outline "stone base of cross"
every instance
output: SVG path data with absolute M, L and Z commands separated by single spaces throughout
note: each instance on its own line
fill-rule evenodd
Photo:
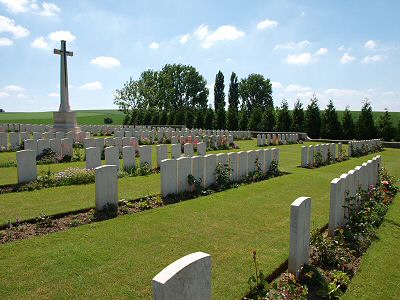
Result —
M 54 122 L 53 129 L 54 132 L 61 131 L 66 133 L 71 131 L 75 133 L 81 132 L 80 127 L 77 126 L 76 112 L 70 111 L 68 112 L 53 112 L 53 118 Z

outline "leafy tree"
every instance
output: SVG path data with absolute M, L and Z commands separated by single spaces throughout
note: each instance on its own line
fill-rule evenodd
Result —
M 308 135 L 312 138 L 320 138 L 321 122 L 320 110 L 318 104 L 318 100 L 315 95 L 313 95 L 307 108 L 305 115 L 305 127 Z
M 195 118 L 195 127 L 198 128 L 204 128 L 204 123 L 205 117 L 207 113 L 207 110 L 202 109 L 198 109 L 200 110 L 197 110 Z
M 174 109 L 176 110 L 189 107 L 194 109 L 205 108 L 207 107 L 207 100 L 209 91 L 206 85 L 206 80 L 197 71 L 193 66 L 178 64 L 166 64 L 163 68 L 159 77 L 160 97 L 164 102 L 164 106 L 170 109 Z
M 119 109 L 128 115 L 137 108 L 144 112 L 145 115 L 135 118 L 136 122 L 149 121 L 146 116 L 149 109 L 155 109 L 160 112 L 164 110 L 168 112 L 174 111 L 168 119 L 168 123 L 172 124 L 177 121 L 181 124 L 183 124 L 186 109 L 207 109 L 208 88 L 206 86 L 206 80 L 197 71 L 194 67 L 188 65 L 176 64 L 166 64 L 161 71 L 145 70 L 140 76 L 138 80 L 129 79 L 121 89 L 117 89 L 114 94 L 114 104 L 118 105 Z
M 239 126 L 240 130 L 248 130 L 249 117 L 248 116 L 249 112 L 244 108 L 242 106 L 242 109 L 240 113 Z
M 396 130 L 393 125 L 390 115 L 386 107 L 385 112 L 385 113 L 380 116 L 378 120 L 377 124 L 379 135 L 379 137 L 386 141 L 389 141 L 395 138 L 396 134 Z
M 250 117 L 248 126 L 249 130 L 256 131 L 262 131 L 261 121 L 262 117 L 262 112 L 261 108 L 256 106 L 257 107 L 254 107 Z
M 272 89 L 272 85 L 269 79 L 265 79 L 263 75 L 259 74 L 251 74 L 246 78 L 242 79 L 239 84 L 239 94 L 242 100 L 242 104 L 245 104 L 248 111 L 251 113 L 254 107 L 258 107 L 262 109 L 265 109 L 269 107 L 273 107 Z
M 345 139 L 350 140 L 355 138 L 355 134 L 356 130 L 354 122 L 352 116 L 350 109 L 349 111 L 349 106 L 346 106 L 343 116 L 342 121 L 342 135 L 343 139 Z
M 176 111 L 172 110 L 168 112 L 168 116 L 167 125 L 174 125 L 175 119 L 175 112 Z
M 292 114 L 292 123 L 291 130 L 295 132 L 304 132 L 304 128 L 305 118 L 304 114 L 303 105 L 299 98 L 297 99 L 295 103 L 294 108 Z
M 194 119 L 194 115 L 192 110 L 191 109 L 187 109 L 186 111 L 185 118 L 185 123 L 186 127 L 191 129 L 192 127 L 193 129 Z
M 206 129 L 213 129 L 214 112 L 210 106 L 207 110 L 205 120 L 205 124 L 204 124 Z
M 159 125 L 159 112 L 155 110 L 152 112 L 151 125 Z
M 160 115 L 159 124 L 162 125 L 166 125 L 168 121 L 168 114 L 166 110 L 163 110 Z
M 358 138 L 361 139 L 368 139 L 375 138 L 376 136 L 376 128 L 374 122 L 372 110 L 372 108 L 368 99 L 367 98 L 363 101 L 363 105 L 359 116 L 357 124 Z
M 261 123 L 262 129 L 262 131 L 273 131 L 276 124 L 276 120 L 275 111 L 273 107 L 269 107 L 263 112 L 262 117 Z
M 229 92 L 228 97 L 229 106 L 228 109 L 227 124 L 228 130 L 237 130 L 239 127 L 239 115 L 238 111 L 239 103 L 239 87 L 238 78 L 237 76 L 233 71 L 230 78 Z
M 152 112 L 151 110 L 147 110 L 145 111 L 144 112 L 143 123 L 141 124 L 147 125 L 151 124 L 152 116 Z
M 138 107 L 138 102 L 140 101 L 140 97 L 138 87 L 137 81 L 134 81 L 131 77 L 126 83 L 125 81 L 123 88 L 119 89 L 116 90 L 114 94 L 114 104 L 118 106 L 120 111 L 124 112 L 126 115 L 130 113 L 129 112 Z
M 224 76 L 223 74 L 220 70 L 216 75 L 214 87 L 214 105 L 215 113 L 214 128 L 217 129 L 225 129 L 226 127 L 225 101 L 225 95 L 224 88 L 225 90 L 224 80 Z
M 400 141 L 400 120 L 398 121 L 397 130 L 397 135 L 396 140 L 399 141 Z
M 174 124 L 177 125 L 184 125 L 185 123 L 185 110 L 181 109 L 179 110 L 175 113 L 175 117 Z
M 276 126 L 278 131 L 290 131 L 292 121 L 288 106 L 288 104 L 287 100 L 283 99 L 281 103 L 281 107 L 277 111 L 277 121 Z
M 338 119 L 338 116 L 332 101 L 331 99 L 322 115 L 321 129 L 321 133 L 322 137 L 330 139 L 339 139 L 341 136 L 341 125 Z

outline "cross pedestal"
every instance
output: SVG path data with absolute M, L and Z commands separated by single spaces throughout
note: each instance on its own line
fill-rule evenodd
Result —
M 60 104 L 59 111 L 53 113 L 54 124 L 53 129 L 55 132 L 58 131 L 67 132 L 71 131 L 75 133 L 80 132 L 80 129 L 77 125 L 76 116 L 76 112 L 71 111 L 69 103 L 68 86 L 67 61 L 67 56 L 73 56 L 73 52 L 66 50 L 66 41 L 62 40 L 61 43 L 61 49 L 54 49 L 54 54 L 60 55 Z

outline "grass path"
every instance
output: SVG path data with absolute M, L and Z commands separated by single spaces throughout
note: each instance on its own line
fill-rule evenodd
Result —
M 112 298 L 149 299 L 151 295 L 151 279 L 168 264 L 190 252 L 201 251 L 212 254 L 213 270 L 213 299 L 239 299 L 247 289 L 247 280 L 252 272 L 251 261 L 251 250 L 257 250 L 260 266 L 268 274 L 288 257 L 289 217 L 290 204 L 299 196 L 312 196 L 312 221 L 314 227 L 319 227 L 328 222 L 329 194 L 329 183 L 333 178 L 370 159 L 372 155 L 313 170 L 297 168 L 300 157 L 300 145 L 281 147 L 282 169 L 292 174 L 157 209 L 75 228 L 43 237 L 39 237 L 7 244 L 0 246 L 0 293 L 3 299 L 26 298 L 95 298 L 108 299 Z M 399 177 L 400 150 L 388 150 L 381 153 L 385 164 L 393 175 Z M 16 209 L 22 212 L 29 199 L 24 199 Z M 92 197 L 87 190 L 87 197 Z

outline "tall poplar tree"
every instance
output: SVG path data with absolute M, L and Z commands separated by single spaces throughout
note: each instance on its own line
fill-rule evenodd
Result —
M 238 78 L 237 76 L 233 71 L 230 78 L 229 92 L 228 97 L 228 102 L 229 106 L 228 107 L 227 124 L 228 130 L 238 130 L 239 128 L 239 94 L 238 85 L 239 87 Z
M 225 129 L 226 127 L 225 103 L 225 94 L 224 90 L 225 86 L 224 81 L 224 76 L 223 74 L 220 70 L 216 75 L 214 87 L 214 97 L 215 119 L 215 124 L 214 128 L 217 129 Z

